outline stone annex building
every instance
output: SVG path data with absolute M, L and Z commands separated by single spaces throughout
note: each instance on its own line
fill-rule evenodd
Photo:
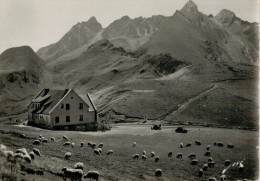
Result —
M 77 130 L 97 130 L 97 110 L 89 94 L 79 94 L 72 89 L 59 90 L 43 89 L 39 93 L 28 105 L 28 125 L 45 128 L 52 129 Z

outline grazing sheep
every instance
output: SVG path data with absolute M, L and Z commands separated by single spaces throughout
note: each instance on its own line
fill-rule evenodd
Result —
M 35 157 L 35 155 L 33 151 L 32 151 L 28 153 L 30 154 L 28 155 L 32 158 L 30 159 L 34 159 Z
M 217 146 L 217 142 L 214 142 L 214 146 Z
M 42 138 L 37 139 L 41 142 L 42 142 Z
M 7 159 L 11 159 L 9 158 L 13 157 L 14 154 L 13 151 L 3 151 L 4 155 L 7 156 Z
M 143 154 L 144 155 L 146 155 L 146 151 L 144 149 Z
M 33 148 L 33 150 L 31 151 L 33 151 L 35 155 L 40 156 L 41 156 L 41 154 L 39 150 L 35 148 Z
M 201 168 L 199 171 L 199 175 L 197 176 L 202 177 L 204 172 Z
M 197 158 L 196 157 L 196 155 L 197 154 L 193 153 L 189 155 L 188 158 L 193 159 Z
M 55 141 L 55 138 L 53 137 L 51 137 L 51 141 Z
M 91 147 L 92 147 L 92 142 L 88 142 L 88 146 Z
M 23 159 L 23 155 L 24 156 L 22 153 L 16 153 L 12 156 L 16 159 L 19 159 L 17 158 L 22 159 Z
M 182 144 L 181 142 L 179 147 L 182 148 L 183 148 L 183 142 Z
M 22 149 L 18 149 L 17 148 L 16 153 L 22 153 L 24 155 L 28 155 L 28 153 L 26 149 L 24 148 L 20 148 Z
M 208 181 L 216 181 L 218 180 L 214 177 L 210 177 Z
M 208 158 L 208 162 L 212 162 L 214 160 L 212 158 Z
M 83 178 L 86 178 L 84 179 L 89 178 L 91 179 L 89 180 L 93 179 L 97 181 L 98 181 L 99 177 L 99 173 L 96 171 L 89 171 L 86 175 L 85 174 Z
M 138 160 L 139 158 L 139 154 L 136 154 L 132 156 L 132 158 Z
M 83 170 L 84 166 L 84 163 L 80 162 L 77 162 L 74 166 L 73 168 L 75 169 L 79 169 Z
M 214 168 L 215 167 L 215 163 L 216 162 L 212 161 L 208 163 L 208 167 L 210 168 Z
M 103 143 L 100 143 L 98 147 L 99 148 L 103 148 Z
M 225 166 L 229 166 L 231 163 L 231 161 L 229 160 L 225 160 L 224 165 Z
M 152 151 L 151 153 L 151 157 L 154 157 L 155 156 L 155 152 Z
M 39 138 L 42 138 L 42 135 L 39 135 Z
M 70 140 L 66 137 L 68 136 L 63 135 L 63 139 L 67 141 L 68 141 Z
M 226 181 L 227 180 L 226 175 L 221 175 L 220 180 L 221 181 Z
M 201 142 L 197 140 L 195 141 L 195 145 L 201 145 Z
M 185 147 L 191 147 L 191 143 L 187 143 Z
M 108 150 L 106 155 L 112 155 L 113 154 L 113 150 Z
M 193 159 L 191 162 L 191 165 L 197 165 L 198 164 L 198 160 L 197 159 Z
M 160 160 L 159 156 L 156 156 L 155 158 L 155 162 L 158 162 Z
M 31 157 L 27 154 L 28 155 L 24 155 L 23 158 L 27 163 L 31 163 Z
M 73 141 L 71 144 L 71 147 L 74 147 L 75 145 L 75 143 Z
M 234 146 L 232 143 L 228 143 L 230 144 L 227 144 L 227 148 L 231 149 L 235 147 Z
M 70 142 L 66 142 L 62 145 L 65 146 L 70 146 L 72 144 Z
M 48 141 L 45 137 L 42 141 L 42 143 L 47 143 Z
M 222 147 L 225 145 L 221 142 L 219 142 L 218 141 L 217 146 Z
M 159 177 L 162 176 L 162 170 L 160 169 L 156 169 L 155 172 L 155 176 Z
M 83 141 L 82 143 L 81 141 L 80 146 L 83 147 L 84 145 Z
M 142 155 L 142 160 L 146 161 L 145 160 L 147 159 L 146 155 Z
M 64 154 L 66 155 L 63 157 L 67 160 L 69 160 L 71 156 L 71 154 L 72 153 L 68 152 Z
M 136 147 L 136 142 L 133 142 L 133 147 Z
M 182 157 L 182 153 L 178 153 L 176 157 L 176 158 L 181 159 Z
M 210 151 L 208 151 L 203 155 L 206 156 L 210 156 L 211 155 Z
M 207 163 L 202 166 L 203 171 L 207 171 L 208 169 L 208 164 Z
M 98 150 L 100 153 L 101 154 L 102 153 L 102 149 L 100 148 L 98 148 Z
M 40 144 L 40 140 L 34 140 L 33 145 L 39 145 Z
M 62 168 L 63 173 L 64 171 L 64 177 L 66 178 L 70 178 L 72 180 L 81 180 L 83 175 L 83 171 L 80 169 L 71 169 L 64 167 L 65 168 Z
M 101 155 L 100 151 L 98 149 L 94 149 L 94 155 Z
M 206 150 L 210 150 L 210 145 L 207 145 L 207 146 Z
M 94 149 L 96 147 L 96 143 L 92 143 L 92 148 Z
M 171 152 L 169 152 L 168 155 L 168 157 L 172 157 L 173 153 Z

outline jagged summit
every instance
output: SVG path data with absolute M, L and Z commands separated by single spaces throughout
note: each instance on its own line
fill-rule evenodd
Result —
M 198 11 L 198 8 L 196 4 L 191 0 L 189 0 L 184 6 L 181 10 L 182 12 L 185 11 Z

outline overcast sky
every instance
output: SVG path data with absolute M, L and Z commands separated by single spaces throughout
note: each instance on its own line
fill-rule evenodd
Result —
M 58 41 L 72 26 L 78 22 L 87 21 L 91 16 L 95 16 L 100 23 L 105 27 L 115 20 L 127 14 L 131 18 L 140 17 L 138 16 L 148 17 L 155 15 L 163 15 L 168 16 L 173 15 L 176 10 L 182 8 L 188 0 L 0 0 L 0 20 L 1 24 L 0 29 L 0 53 L 4 51 L 5 49 L 17 46 L 28 45 L 32 47 L 36 51 L 42 47 Z M 258 0 L 193 0 L 198 6 L 199 11 L 204 12 L 202 13 L 215 15 L 222 9 L 228 9 L 234 12 L 239 18 L 252 22 L 258 22 L 258 8 L 259 4 Z

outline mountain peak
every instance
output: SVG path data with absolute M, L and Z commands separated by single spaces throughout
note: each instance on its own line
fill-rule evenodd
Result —
M 182 11 L 188 11 L 186 10 L 191 11 L 198 11 L 198 8 L 196 4 L 191 0 L 189 0 L 184 6 L 181 10 Z
M 229 27 L 233 22 L 236 17 L 235 13 L 231 11 L 226 9 L 222 9 L 215 17 L 216 21 L 217 21 L 227 27 Z
M 98 23 L 98 22 L 95 16 L 93 16 L 86 22 L 91 23 Z

